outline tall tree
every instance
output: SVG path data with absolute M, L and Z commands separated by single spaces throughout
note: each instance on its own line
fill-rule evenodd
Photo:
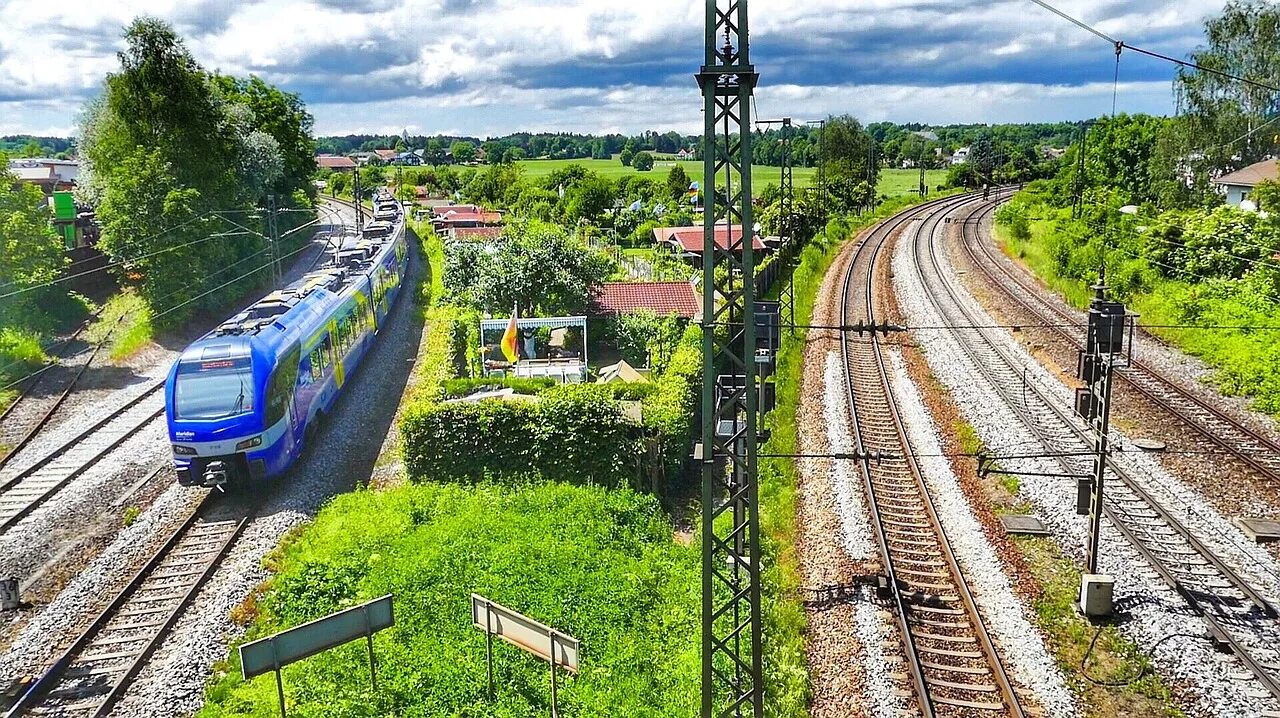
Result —
M 43 193 L 33 185 L 18 182 L 4 163 L 4 155 L 0 153 L 0 258 L 0 294 L 9 294 L 17 290 L 23 290 L 54 279 L 65 262 L 62 243 L 50 228 L 48 214 Z M 31 306 L 37 297 L 24 293 L 0 299 L 0 324 L 25 324 L 26 313 L 24 308 Z
M 863 128 L 857 119 L 848 114 L 837 117 L 829 117 L 821 132 L 821 162 L 828 181 L 852 188 L 860 182 L 865 182 L 874 188 L 877 183 L 879 173 L 878 165 L 875 161 L 876 149 L 874 140 Z
M 1221 170 L 1247 165 L 1275 152 L 1280 145 L 1274 123 L 1265 131 L 1255 131 L 1280 117 L 1280 94 L 1272 91 L 1210 72 L 1181 67 L 1176 85 L 1180 108 L 1192 121 L 1195 133 L 1190 149 L 1202 154 L 1210 169 Z M 1280 86 L 1280 7 L 1271 0 L 1229 0 L 1221 14 L 1207 20 L 1205 30 L 1207 45 L 1190 57 L 1197 65 L 1272 86 Z
M 252 111 L 252 130 L 267 133 L 277 144 L 282 172 L 271 188 L 277 195 L 288 196 L 300 190 L 309 195 L 315 193 L 311 179 L 316 170 L 315 156 L 316 148 L 312 132 L 314 120 L 298 95 L 285 92 L 265 82 L 257 76 L 241 79 L 223 75 L 216 75 L 214 81 L 227 101 L 245 105 Z M 255 142 L 262 143 L 261 137 Z

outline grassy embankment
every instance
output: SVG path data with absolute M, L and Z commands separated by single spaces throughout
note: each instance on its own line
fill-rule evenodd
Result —
M 1273 299 L 1260 295 L 1237 283 L 1194 283 L 1160 277 L 1155 271 L 1147 271 L 1143 287 L 1125 299 L 1130 309 L 1140 315 L 1139 323 L 1150 328 L 1150 332 L 1183 351 L 1202 360 L 1215 369 L 1212 382 L 1223 394 L 1249 397 L 1257 409 L 1280 418 L 1280 332 L 1241 329 L 1160 328 L 1164 325 L 1200 327 L 1280 327 L 1280 308 Z M 1085 308 L 1093 293 L 1086 281 L 1060 276 L 1053 254 L 1060 239 L 1055 237 L 1049 208 L 1037 207 L 1037 213 L 1043 218 L 1030 220 L 1030 239 L 1019 242 L 1005 226 L 996 225 L 997 237 L 1009 254 L 1021 260 L 1049 287 L 1064 296 L 1074 307 Z

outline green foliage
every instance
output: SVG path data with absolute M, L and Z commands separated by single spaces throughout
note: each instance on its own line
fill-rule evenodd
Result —
M 702 377 L 702 365 L 701 330 L 690 325 L 662 372 L 656 376 L 656 390 L 641 398 L 644 439 L 644 475 L 648 490 L 661 494 L 673 479 L 678 476 L 681 466 L 692 453 L 694 421 Z
M 687 195 L 688 189 L 691 184 L 691 180 L 681 165 L 676 164 L 669 172 L 665 182 L 666 197 L 669 201 L 676 202 L 682 201 Z
M 17 182 L 5 166 L 0 168 L 0 258 L 0 295 L 14 295 L 0 298 L 0 326 L 20 326 L 31 328 L 42 323 L 39 318 L 41 299 L 49 292 L 34 288 L 38 285 L 55 279 L 66 261 L 61 240 L 51 230 L 42 192 L 35 186 Z
M 639 172 L 646 172 L 652 170 L 654 163 L 654 158 L 648 151 L 641 151 L 636 153 L 631 162 L 631 166 Z
M 474 482 L 486 479 L 515 484 L 531 479 L 611 486 L 627 485 L 635 478 L 635 431 L 605 387 L 590 385 L 567 385 L 542 391 L 537 402 L 492 400 L 468 403 L 412 405 L 404 414 L 400 422 L 407 473 L 411 479 Z
M 375 637 L 380 691 L 370 692 L 363 642 L 332 650 L 284 669 L 290 716 L 476 716 L 516 718 L 548 713 L 550 702 L 546 664 L 496 640 L 494 645 L 496 697 L 486 697 L 485 637 L 470 624 L 470 593 L 479 593 L 581 639 L 582 671 L 576 676 L 561 675 L 558 696 L 563 715 L 686 717 L 697 712 L 700 663 L 698 631 L 699 581 L 698 550 L 672 541 L 672 525 L 655 500 L 629 491 L 551 484 L 515 490 L 490 485 L 475 489 L 429 483 L 405 485 L 386 492 L 359 492 L 338 497 L 279 557 L 280 571 L 247 638 L 252 639 L 320 617 L 326 612 L 389 593 L 395 596 L 397 625 Z M 235 668 L 211 687 L 201 716 L 271 715 L 276 711 L 275 680 L 268 675 L 245 683 Z
M 841 183 L 855 188 L 859 182 L 867 182 L 874 187 L 879 173 L 878 164 L 873 161 L 875 150 L 875 140 L 864 131 L 860 122 L 849 114 L 829 118 L 821 131 L 820 142 L 821 163 L 829 184 Z
M 457 141 L 452 144 L 450 148 L 450 155 L 455 163 L 465 163 L 473 161 L 477 155 L 477 150 L 475 145 L 470 142 L 464 141 Z
M 5 387 L 27 376 L 49 360 L 35 332 L 10 327 L 0 327 L 0 387 Z M 0 389 L 0 404 L 4 404 L 5 390 Z
M 140 18 L 126 29 L 120 71 L 108 76 L 102 94 L 86 106 L 78 146 L 88 170 L 79 190 L 96 205 L 103 236 L 98 245 L 115 263 L 117 275 L 125 285 L 136 285 L 160 326 L 178 324 L 199 307 L 213 309 L 259 280 L 265 271 L 264 222 L 246 217 L 246 211 L 272 191 L 280 192 L 279 207 L 305 209 L 310 207 L 310 119 L 298 100 L 259 81 L 211 77 L 194 59 L 171 27 L 157 19 Z M 281 233 L 306 221 L 292 213 L 281 224 Z
M 623 166 L 632 166 L 635 155 L 635 150 L 629 145 L 620 152 L 619 158 Z
M 676 315 L 661 317 L 651 310 L 642 309 L 611 317 L 608 321 L 612 343 L 624 359 L 634 366 L 641 367 L 650 366 L 660 373 L 664 370 L 681 337 L 683 321 Z
M 492 251 L 480 243 L 452 243 L 447 249 L 443 287 L 451 301 L 497 314 L 508 314 L 513 306 L 519 306 L 522 316 L 552 316 L 580 314 L 589 306 L 591 288 L 610 276 L 612 261 L 601 253 L 572 240 L 558 227 L 537 221 L 517 221 L 505 226 L 502 240 Z

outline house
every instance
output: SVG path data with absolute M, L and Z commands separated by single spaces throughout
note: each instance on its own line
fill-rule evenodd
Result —
M 74 188 L 79 174 L 79 162 L 74 160 L 62 160 L 42 158 L 22 158 L 8 161 L 8 170 L 20 182 L 39 186 L 46 195 L 51 195 L 56 190 Z
M 471 227 L 453 226 L 448 229 L 448 239 L 456 241 L 468 241 L 487 242 L 499 239 L 502 235 L 503 227 L 497 226 L 475 226 Z
M 1255 163 L 1237 171 L 1221 176 L 1213 181 L 1226 196 L 1227 204 L 1237 206 L 1249 198 L 1254 188 L 1262 182 L 1267 180 L 1276 181 L 1280 175 L 1280 161 L 1274 158 Z M 1270 212 L 1279 208 L 1268 208 Z
M 317 167 L 324 169 L 329 169 L 333 171 L 346 172 L 354 171 L 358 166 L 356 162 L 348 157 L 337 155 L 325 155 L 323 154 L 316 157 Z
M 396 159 L 399 153 L 393 149 L 377 149 L 373 151 L 378 160 L 384 163 L 389 163 Z
M 662 227 L 653 229 L 655 242 L 669 247 L 682 256 L 700 263 L 704 247 L 704 230 L 702 226 L 690 227 Z M 731 236 L 733 245 L 741 247 L 743 230 L 741 225 L 729 225 L 719 224 L 715 230 L 714 240 L 718 248 L 729 249 Z M 763 252 L 768 248 L 758 235 L 752 235 L 752 247 L 754 251 Z
M 951 165 L 960 165 L 968 162 L 970 151 L 970 147 L 961 147 L 956 150 L 951 157 L 950 162 Z
M 414 152 L 402 152 L 404 153 L 399 153 L 393 158 L 392 162 L 397 165 L 414 166 L 418 166 L 422 164 L 422 158 Z
M 1040 149 L 1041 158 L 1049 160 L 1054 160 L 1059 159 L 1065 155 L 1067 150 L 1064 148 L 1057 148 L 1046 146 L 1043 146 L 1038 149 Z
M 592 314 L 596 316 L 616 315 L 644 309 L 649 310 L 660 316 L 675 315 L 685 319 L 695 319 L 701 316 L 702 302 L 691 283 L 686 281 L 668 281 L 664 282 L 606 282 L 594 288 L 592 300 Z
M 676 153 L 675 158 L 677 160 L 694 160 L 696 157 L 696 152 L 690 148 L 684 148 Z
M 446 231 L 458 228 L 468 228 L 494 226 L 501 224 L 502 217 L 500 212 L 491 211 L 476 205 L 443 205 L 432 208 L 433 216 L 432 223 L 437 231 Z
M 375 152 L 369 151 L 359 151 L 348 154 L 348 156 L 355 161 L 358 166 L 375 165 L 381 164 L 381 160 Z

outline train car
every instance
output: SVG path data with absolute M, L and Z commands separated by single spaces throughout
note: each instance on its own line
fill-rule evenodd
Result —
M 171 368 L 165 388 L 168 431 L 179 482 L 185 486 L 223 487 L 278 478 L 295 462 L 373 344 L 400 292 L 408 261 L 404 216 L 398 204 L 388 196 L 380 196 L 375 203 L 385 219 L 369 223 L 358 236 L 348 238 L 330 250 L 328 266 L 311 272 L 295 282 L 264 297 L 186 348 Z

